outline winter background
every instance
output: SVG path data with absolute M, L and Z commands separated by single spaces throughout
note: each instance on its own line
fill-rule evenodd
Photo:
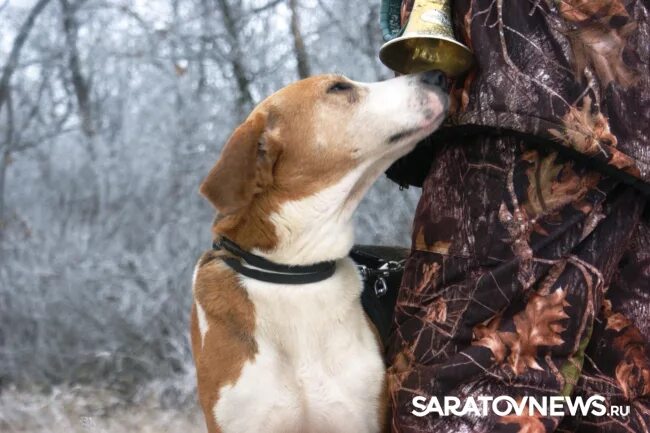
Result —
M 382 42 L 378 22 L 379 0 L 0 0 L 0 432 L 204 432 L 205 428 L 196 403 L 194 373 L 188 339 L 191 270 L 200 253 L 210 245 L 211 206 L 197 194 L 198 185 L 216 159 L 229 134 L 255 104 L 271 92 L 299 78 L 324 72 L 339 72 L 361 82 L 387 79 L 392 75 L 376 58 Z M 383 177 L 373 188 L 356 214 L 358 242 L 408 245 L 410 225 L 418 190 L 403 191 Z

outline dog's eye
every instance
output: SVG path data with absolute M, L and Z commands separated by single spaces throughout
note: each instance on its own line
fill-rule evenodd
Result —
M 327 93 L 333 93 L 344 92 L 350 90 L 352 90 L 353 86 L 349 83 L 345 82 L 337 82 L 330 85 L 330 86 L 327 91 Z

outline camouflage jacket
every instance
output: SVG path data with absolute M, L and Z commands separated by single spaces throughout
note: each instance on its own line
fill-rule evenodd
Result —
M 387 354 L 393 433 L 455 432 L 492 433 L 587 433 L 650 432 L 650 213 L 645 195 L 650 184 L 650 101 L 648 3 L 611 1 L 457 0 L 452 4 L 459 38 L 474 50 L 478 66 L 452 86 L 452 111 L 448 124 L 390 170 L 389 175 L 403 184 L 415 184 L 423 187 L 413 226 L 412 251 L 406 263 Z M 414 417 L 412 399 L 416 396 L 454 396 L 463 399 L 480 396 L 587 396 L 604 395 L 608 406 L 619 404 L 632 408 L 627 416 L 490 416 Z
M 451 94 L 451 113 L 446 126 L 433 139 L 448 141 L 450 137 L 489 130 L 521 133 L 588 158 L 592 166 L 603 172 L 611 173 L 647 192 L 650 192 L 650 23 L 648 1 L 636 0 L 457 0 L 452 3 L 453 17 L 457 38 L 473 50 L 477 64 L 467 75 L 456 82 Z M 402 183 L 421 184 L 428 167 L 423 161 L 421 151 L 394 166 L 388 175 Z M 402 7 L 402 22 L 406 22 L 413 0 L 404 0 Z

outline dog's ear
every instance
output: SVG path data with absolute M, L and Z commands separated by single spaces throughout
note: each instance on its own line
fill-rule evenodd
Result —
M 200 186 L 200 193 L 210 201 L 221 214 L 225 215 L 233 213 L 249 204 L 255 195 L 265 190 L 272 182 L 273 167 L 279 152 L 278 146 L 273 143 L 262 140 L 265 127 L 265 116 L 259 114 L 250 118 L 236 129 L 224 147 L 219 159 Z

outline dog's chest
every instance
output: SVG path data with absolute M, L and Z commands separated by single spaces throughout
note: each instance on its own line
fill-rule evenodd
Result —
M 255 337 L 258 349 L 255 358 L 245 364 L 237 381 L 221 389 L 219 399 L 214 408 L 214 414 L 223 432 L 261 431 L 291 433 L 375 432 L 379 430 L 378 407 L 384 376 L 384 368 L 375 338 L 364 315 L 358 298 L 362 285 L 351 262 L 340 262 L 336 275 L 322 282 L 303 286 L 279 286 L 246 279 L 245 285 L 255 309 L 256 323 Z

